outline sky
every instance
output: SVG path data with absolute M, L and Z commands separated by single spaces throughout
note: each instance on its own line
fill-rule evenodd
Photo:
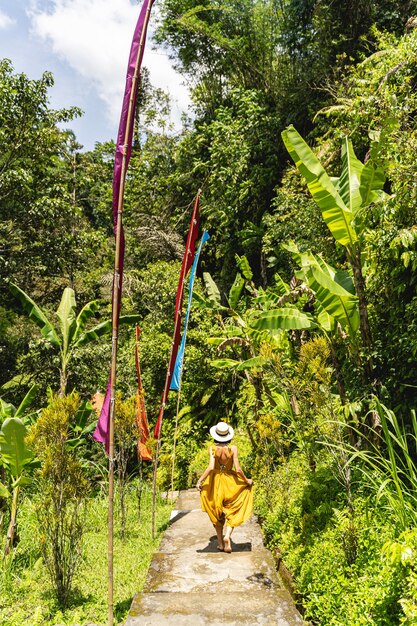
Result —
M 84 111 L 84 115 L 70 124 L 78 140 L 86 150 L 93 149 L 96 142 L 101 142 L 116 138 L 125 83 L 126 71 L 132 36 L 141 7 L 136 0 L 0 0 L 0 58 L 10 58 L 17 73 L 23 72 L 33 79 L 39 79 L 45 70 L 52 71 L 56 83 L 50 91 L 50 104 L 52 108 L 66 108 L 77 105 Z M 179 130 L 181 114 L 188 109 L 190 102 L 189 94 L 181 76 L 175 72 L 165 50 L 156 47 L 152 40 L 152 14 L 143 63 L 149 70 L 152 84 L 169 92 L 173 104 L 171 117 L 175 127 Z M 154 5 L 153 13 L 158 9 Z

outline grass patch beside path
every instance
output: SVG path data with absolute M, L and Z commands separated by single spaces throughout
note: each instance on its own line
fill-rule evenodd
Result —
M 27 499 L 20 510 L 19 525 L 20 541 L 12 559 L 0 563 L 0 626 L 102 626 L 107 624 L 107 497 L 101 496 L 90 500 L 85 527 L 83 560 L 74 580 L 74 591 L 69 608 L 62 612 L 54 600 L 46 571 L 38 550 L 38 530 L 32 502 Z M 170 504 L 159 499 L 157 511 L 157 537 L 152 541 L 151 524 L 152 493 L 148 487 L 143 492 L 141 506 L 141 517 L 139 522 L 137 499 L 133 488 L 128 497 L 128 513 L 126 539 L 121 541 L 117 496 L 115 502 L 114 571 L 114 615 L 116 624 L 124 624 L 134 594 L 142 590 L 153 553 L 158 549 L 162 533 L 168 524 L 171 508 Z

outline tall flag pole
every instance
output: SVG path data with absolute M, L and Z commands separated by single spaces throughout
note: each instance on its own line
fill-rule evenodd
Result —
M 174 441 L 172 457 L 171 486 L 171 496 L 173 499 L 174 485 L 174 481 L 176 454 L 177 435 L 178 429 L 179 413 L 181 389 L 183 366 L 185 351 L 186 339 L 188 328 L 195 279 L 200 255 L 203 246 L 209 238 L 209 233 L 205 230 L 203 233 L 198 249 L 196 253 L 190 273 L 188 292 L 188 300 L 184 323 L 184 327 L 180 345 L 176 359 L 172 378 L 170 386 L 170 390 L 178 391 L 176 417 L 175 422 Z
M 155 538 L 156 489 L 156 482 L 161 436 L 161 430 L 164 411 L 174 370 L 175 363 L 180 341 L 181 331 L 182 306 L 185 281 L 186 276 L 193 263 L 199 227 L 199 216 L 200 196 L 201 190 L 198 190 L 195 200 L 192 214 L 181 268 L 176 297 L 174 324 L 174 330 L 163 393 L 162 394 L 161 405 L 154 431 L 154 436 L 157 442 L 154 461 L 153 484 L 152 521 L 152 537 Z
M 154 431 L 154 437 L 160 442 L 162 421 L 165 407 L 170 387 L 179 346 L 181 331 L 182 306 L 185 281 L 186 276 L 193 263 L 195 252 L 196 241 L 198 236 L 199 222 L 199 207 L 200 189 L 196 197 L 192 215 L 184 254 L 179 279 L 176 297 L 174 327 L 174 331 L 167 371 L 164 389 L 162 396 L 161 406 Z
M 112 305 L 112 352 L 110 376 L 105 399 L 96 430 L 93 435 L 95 439 L 105 444 L 109 457 L 109 497 L 108 520 L 108 626 L 113 626 L 113 512 L 114 490 L 114 418 L 117 352 L 118 342 L 118 331 L 120 314 L 123 270 L 124 252 L 125 244 L 122 217 L 126 174 L 131 154 L 139 75 L 143 56 L 147 30 L 152 6 L 154 0 L 144 0 L 134 32 L 130 52 L 127 70 L 125 89 L 116 146 L 113 180 L 113 199 L 112 203 L 115 237 L 115 254 Z

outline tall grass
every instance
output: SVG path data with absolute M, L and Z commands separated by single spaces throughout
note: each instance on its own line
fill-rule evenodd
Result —
M 52 592 L 45 567 L 40 556 L 39 544 L 40 530 L 37 525 L 33 502 L 28 497 L 21 509 L 20 539 L 12 559 L 0 561 L 0 626 L 83 626 L 88 624 L 107 625 L 107 498 L 103 493 L 89 500 L 84 536 L 83 562 L 74 579 L 74 589 L 67 610 L 60 610 Z M 122 539 L 120 514 L 116 510 L 115 521 L 114 554 L 115 577 L 114 604 L 116 623 L 124 624 L 134 594 L 142 589 L 153 553 L 157 550 L 162 532 L 168 524 L 171 506 L 158 499 L 157 518 L 158 538 L 152 540 L 151 519 L 152 494 L 148 484 L 144 485 L 141 506 L 141 515 L 139 521 L 136 487 L 133 481 L 127 495 L 126 539 Z
M 394 412 L 375 399 L 375 410 L 380 419 L 381 427 L 381 433 L 377 433 L 373 428 L 367 440 L 367 449 L 356 451 L 351 455 L 349 462 L 357 464 L 366 480 L 366 484 L 374 491 L 377 503 L 400 531 L 417 526 L 417 420 L 415 410 L 411 411 L 410 425 L 408 430 L 400 421 Z

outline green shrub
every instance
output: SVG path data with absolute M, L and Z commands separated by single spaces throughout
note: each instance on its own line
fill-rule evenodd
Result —
M 39 420 L 31 427 L 27 440 L 42 463 L 39 478 L 40 490 L 37 500 L 37 513 L 41 534 L 41 551 L 58 601 L 63 607 L 68 604 L 73 578 L 81 557 L 81 547 L 86 501 L 89 490 L 89 485 L 85 477 L 83 468 L 70 444 L 70 426 L 80 406 L 80 396 L 75 392 L 68 396 L 54 398 L 48 407 L 43 410 Z

